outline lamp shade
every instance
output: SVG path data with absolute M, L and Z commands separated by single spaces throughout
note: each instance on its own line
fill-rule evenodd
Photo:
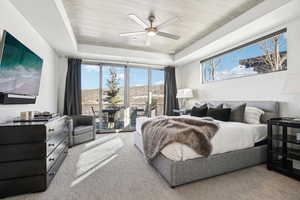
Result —
M 176 98 L 193 98 L 194 96 L 193 97 L 193 93 L 192 89 L 188 88 L 183 88 L 185 89 L 179 89 L 177 92 Z

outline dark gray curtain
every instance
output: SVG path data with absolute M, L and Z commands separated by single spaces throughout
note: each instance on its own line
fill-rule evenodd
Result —
M 64 105 L 64 114 L 67 115 L 77 115 L 81 114 L 82 107 L 81 104 L 81 59 L 68 58 L 68 68 L 66 80 L 65 94 Z
M 177 91 L 176 81 L 175 72 L 175 67 L 166 67 L 165 70 L 165 75 L 164 94 L 164 114 L 167 115 L 172 116 L 176 114 L 173 111 L 173 109 L 178 109 L 178 101 L 176 97 Z

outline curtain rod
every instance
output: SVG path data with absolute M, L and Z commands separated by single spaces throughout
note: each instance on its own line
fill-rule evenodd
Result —
M 159 68 L 163 68 L 167 66 L 168 65 L 155 64 L 151 64 L 135 62 L 123 61 L 106 60 L 102 59 L 93 59 L 81 58 L 83 63 L 100 64 L 104 64 L 121 65 L 138 66 L 142 67 Z M 78 57 L 67 56 L 65 57 L 68 58 L 76 58 Z

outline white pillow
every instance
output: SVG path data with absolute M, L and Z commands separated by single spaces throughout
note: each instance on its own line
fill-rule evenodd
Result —
M 260 121 L 261 117 L 264 113 L 264 111 L 258 108 L 254 107 L 250 107 L 246 106 L 244 117 L 244 121 L 245 123 L 254 124 L 260 124 Z

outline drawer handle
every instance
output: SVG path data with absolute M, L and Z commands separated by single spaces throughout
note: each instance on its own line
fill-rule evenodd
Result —
M 54 144 L 50 144 L 52 143 L 48 144 L 49 147 L 54 146 L 56 145 Z
M 50 129 L 47 131 L 52 132 L 54 131 L 54 128 L 48 128 Z
M 54 158 L 50 158 L 49 161 L 54 161 L 55 159 Z
M 51 176 L 55 176 L 55 172 L 52 172 L 48 174 Z

